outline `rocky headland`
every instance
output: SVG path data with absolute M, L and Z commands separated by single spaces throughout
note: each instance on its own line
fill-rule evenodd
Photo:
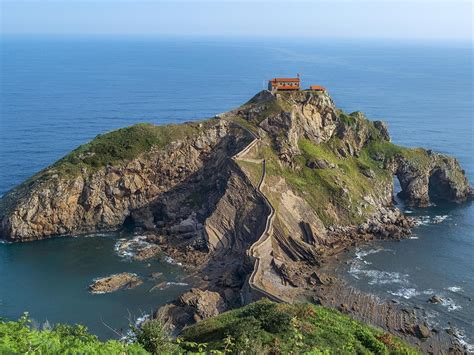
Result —
M 405 148 L 392 143 L 385 122 L 368 120 L 360 111 L 348 114 L 338 109 L 327 92 L 302 91 L 289 93 L 273 93 L 262 91 L 241 107 L 205 121 L 181 125 L 159 126 L 141 124 L 100 135 L 7 193 L 0 201 L 0 237 L 11 242 L 33 241 L 46 238 L 131 228 L 145 236 L 148 245 L 141 258 L 152 257 L 159 250 L 188 267 L 189 272 L 201 278 L 197 287 L 157 312 L 177 329 L 230 308 L 237 307 L 264 296 L 280 302 L 313 301 L 335 307 L 410 339 L 428 351 L 457 350 L 443 334 L 426 331 L 422 316 L 405 312 L 394 305 L 385 306 L 365 295 L 356 296 L 334 279 L 328 267 L 337 254 L 359 242 L 375 239 L 399 239 L 409 235 L 415 222 L 397 209 L 393 202 L 393 178 L 398 178 L 402 190 L 399 194 L 410 207 L 425 207 L 437 201 L 460 203 L 472 198 L 473 192 L 458 161 L 452 157 L 421 148 Z

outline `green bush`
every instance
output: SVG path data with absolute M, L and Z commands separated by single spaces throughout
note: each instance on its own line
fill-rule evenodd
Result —
M 154 354 L 163 353 L 171 353 L 178 352 L 178 347 L 173 341 L 170 335 L 164 328 L 160 320 L 154 319 L 145 321 L 140 327 L 133 328 L 136 337 L 136 341 L 143 346 L 143 348 L 149 352 Z
M 266 331 L 272 333 L 281 333 L 290 331 L 291 327 L 291 322 L 292 318 L 289 314 L 282 312 L 278 310 L 277 304 L 267 300 L 262 300 L 264 301 L 254 303 L 248 306 L 242 314 L 241 317 L 252 317 L 256 319 L 259 323 L 260 327 Z
M 51 330 L 46 329 L 42 330 L 32 329 L 30 317 L 26 314 L 17 321 L 0 321 L 0 354 L 77 354 L 146 354 L 147 352 L 138 344 L 128 344 L 114 340 L 103 342 L 99 341 L 97 337 L 88 333 L 86 327 L 79 325 L 72 326 L 68 325 L 57 325 Z

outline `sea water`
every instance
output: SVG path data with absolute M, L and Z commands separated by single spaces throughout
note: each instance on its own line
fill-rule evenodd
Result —
M 378 41 L 175 38 L 39 38 L 10 37 L 1 39 L 0 194 L 4 193 L 25 179 L 100 133 L 139 122 L 178 123 L 210 117 L 240 105 L 266 86 L 266 80 L 275 76 L 301 76 L 303 85 L 318 84 L 326 86 L 338 106 L 348 112 L 362 110 L 372 119 L 381 119 L 387 121 L 393 142 L 409 146 L 421 146 L 458 157 L 470 180 L 474 182 L 473 138 L 472 43 Z M 24 244 L 0 245 L 0 317 L 15 318 L 27 310 L 37 321 L 83 323 L 105 338 L 115 336 L 104 324 L 115 328 L 126 327 L 128 314 L 147 312 L 177 296 L 182 290 L 179 266 L 157 260 L 151 267 L 117 255 L 114 248 L 117 239 L 130 236 L 111 234 L 104 236 L 55 239 Z M 420 225 L 415 231 L 414 238 L 400 242 L 385 242 L 363 247 L 353 253 L 343 274 L 350 283 L 386 298 L 428 307 L 433 319 L 450 322 L 464 331 L 468 341 L 474 340 L 474 205 L 468 203 L 461 205 L 440 205 L 406 212 L 420 218 Z M 177 283 L 156 293 L 147 292 L 154 284 L 149 281 L 135 289 L 104 295 L 91 295 L 86 288 L 93 278 L 125 270 L 145 276 L 151 271 L 162 271 L 165 280 Z M 433 294 L 440 294 L 445 300 L 442 305 L 429 305 L 426 301 Z

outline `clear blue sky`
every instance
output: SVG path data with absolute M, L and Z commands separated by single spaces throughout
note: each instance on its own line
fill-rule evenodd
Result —
M 377 0 L 314 0 L 310 1 L 272 0 L 257 1 L 243 0 L 238 1 L 222 0 L 207 1 L 189 0 L 154 0 L 1 0 L 1 34 L 110 35 L 178 35 L 182 36 L 197 35 L 244 36 L 313 37 L 442 39 L 472 40 L 472 29 L 473 5 L 471 0 Z

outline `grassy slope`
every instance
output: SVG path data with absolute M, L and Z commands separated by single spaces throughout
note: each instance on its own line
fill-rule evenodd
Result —
M 368 131 L 372 138 L 369 144 L 363 148 L 358 157 L 354 156 L 345 158 L 341 157 L 336 151 L 344 145 L 339 138 L 333 137 L 327 143 L 315 144 L 308 140 L 302 140 L 298 142 L 301 154 L 293 159 L 293 169 L 281 164 L 275 150 L 270 144 L 265 148 L 261 148 L 257 157 L 267 159 L 267 174 L 275 176 L 283 176 L 289 185 L 312 206 L 326 225 L 331 225 L 335 223 L 352 224 L 362 223 L 371 211 L 371 206 L 363 207 L 361 216 L 357 211 L 361 204 L 363 197 L 378 188 L 382 189 L 392 178 L 392 174 L 383 167 L 383 162 L 375 159 L 376 155 L 382 154 L 385 161 L 394 159 L 396 155 L 401 155 L 418 167 L 424 167 L 430 162 L 426 150 L 418 148 L 412 149 L 398 146 L 383 139 L 371 120 L 361 119 L 358 113 L 347 114 L 338 109 L 340 122 L 355 132 L 363 129 Z M 261 105 L 262 109 L 258 115 L 249 122 L 240 117 L 233 118 L 239 122 L 245 121 L 247 126 L 252 126 L 253 131 L 257 131 L 257 126 L 265 116 L 291 110 L 291 106 L 285 101 L 281 99 L 273 102 L 256 103 L 250 102 L 243 106 Z M 311 169 L 306 166 L 307 162 L 316 159 L 323 159 L 336 165 L 337 169 Z M 375 179 L 370 179 L 362 173 L 370 169 L 375 175 Z M 345 186 L 348 194 L 343 192 L 341 186 Z M 338 221 L 334 220 L 334 214 L 338 214 Z M 334 207 L 328 212 L 330 205 Z
M 70 354 L 146 354 L 150 352 L 157 353 L 223 353 L 227 352 L 262 353 L 300 353 L 304 352 L 332 354 L 413 354 L 418 352 L 399 339 L 381 330 L 370 327 L 352 319 L 337 311 L 309 304 L 277 304 L 267 300 L 261 300 L 252 304 L 203 321 L 185 329 L 177 341 L 168 337 L 157 320 L 147 322 L 143 329 L 137 333 L 135 342 L 127 343 L 111 340 L 104 342 L 99 340 L 82 326 L 57 325 L 51 329 L 40 330 L 32 329 L 29 320 L 26 316 L 15 322 L 0 320 L 0 353 Z
M 108 165 L 112 165 L 125 161 L 132 160 L 153 147 L 162 148 L 172 141 L 196 135 L 203 130 L 203 128 L 211 121 L 202 121 L 204 122 L 189 123 L 178 125 L 170 125 L 158 126 L 146 123 L 137 124 L 132 126 L 116 130 L 105 134 L 99 135 L 90 142 L 80 146 L 54 164 L 52 168 L 58 171 L 62 171 L 72 173 L 78 172 L 83 167 L 95 169 Z
M 216 317 L 208 319 L 186 329 L 182 334 L 182 339 L 189 342 L 207 343 L 207 349 L 242 351 L 285 353 L 295 353 L 310 352 L 316 354 L 322 352 L 334 354 L 356 353 L 371 354 L 382 354 L 395 353 L 399 354 L 418 353 L 414 349 L 404 343 L 399 339 L 377 329 L 370 327 L 352 319 L 337 311 L 318 306 L 307 304 L 297 304 L 293 305 L 277 304 L 267 300 L 262 300 L 245 307 L 224 313 Z

